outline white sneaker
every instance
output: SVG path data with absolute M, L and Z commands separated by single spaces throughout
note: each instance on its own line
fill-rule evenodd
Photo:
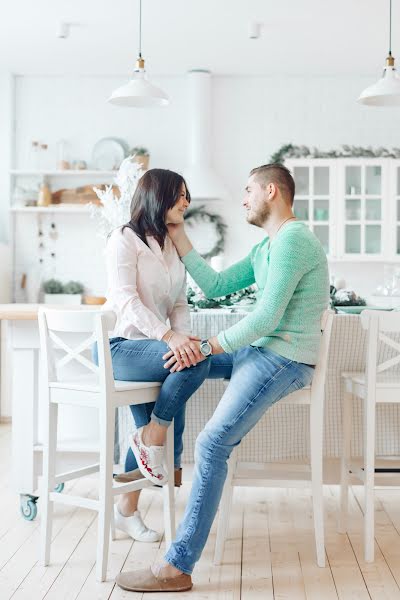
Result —
M 132 438 L 131 447 L 137 461 L 141 473 L 155 485 L 165 485 L 168 480 L 168 475 L 163 465 L 165 454 L 165 446 L 145 446 L 142 440 L 143 426 L 135 432 Z
M 135 540 L 143 542 L 156 542 L 161 539 L 161 535 L 154 530 L 147 528 L 143 521 L 139 511 L 137 510 L 132 516 L 124 517 L 119 511 L 116 504 L 114 506 L 114 518 L 115 528 L 126 533 Z

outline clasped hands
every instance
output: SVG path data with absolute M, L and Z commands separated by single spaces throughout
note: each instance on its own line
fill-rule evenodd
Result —
M 196 366 L 198 363 L 206 358 L 200 353 L 200 338 L 196 336 L 188 336 L 175 332 L 170 338 L 168 344 L 170 349 L 167 353 L 163 355 L 163 359 L 167 361 L 164 365 L 164 368 L 169 369 L 171 373 L 180 371 L 191 366 Z

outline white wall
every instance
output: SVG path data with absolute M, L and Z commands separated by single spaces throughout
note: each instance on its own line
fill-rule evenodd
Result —
M 372 78 L 214 77 L 213 132 L 210 148 L 216 167 L 232 196 L 224 204 L 215 203 L 210 207 L 223 215 L 229 227 L 226 249 L 226 262 L 230 263 L 242 256 L 261 238 L 261 232 L 245 223 L 241 203 L 242 193 L 249 169 L 269 160 L 272 153 L 285 143 L 304 144 L 326 149 L 346 144 L 392 147 L 398 145 L 398 111 L 360 107 L 355 101 L 361 90 L 373 80 Z M 16 91 L 16 145 L 17 167 L 27 167 L 31 139 L 38 139 L 49 144 L 48 167 L 55 167 L 56 141 L 64 137 L 70 142 L 73 158 L 90 161 L 92 147 L 98 139 L 107 136 L 123 137 L 132 145 L 146 145 L 151 151 L 151 166 L 169 168 L 182 172 L 186 163 L 186 93 L 185 78 L 160 78 L 158 82 L 172 98 L 171 106 L 165 109 L 147 110 L 123 109 L 110 106 L 105 101 L 112 89 L 121 83 L 121 78 L 64 78 L 18 77 Z M 104 275 L 93 223 L 89 227 L 81 220 L 79 224 L 73 216 L 62 218 L 60 245 L 57 255 L 57 276 L 83 280 L 92 293 L 104 293 Z M 348 284 L 362 294 L 368 294 L 381 281 L 382 265 L 336 265 L 332 266 L 336 276 L 345 275 Z M 20 224 L 24 240 L 18 260 L 18 271 L 26 269 L 26 260 L 35 260 L 36 241 L 36 225 L 25 216 Z

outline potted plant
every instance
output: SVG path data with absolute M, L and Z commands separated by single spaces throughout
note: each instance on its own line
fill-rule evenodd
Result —
M 131 155 L 133 155 L 133 161 L 136 162 L 141 165 L 141 166 L 144 172 L 145 171 L 149 168 L 149 161 L 150 155 L 148 150 L 144 147 L 137 146 L 133 148 L 132 148 L 130 152 Z
M 53 278 L 48 280 L 43 283 L 44 299 L 45 304 L 75 304 L 73 305 L 81 304 L 84 287 L 80 282 L 74 281 L 69 281 L 68 283 L 64 284 L 60 281 Z

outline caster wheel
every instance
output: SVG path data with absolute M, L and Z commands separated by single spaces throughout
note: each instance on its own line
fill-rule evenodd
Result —
M 54 491 L 57 493 L 62 493 L 64 489 L 64 483 L 61 483 L 56 486 L 55 485 Z
M 34 520 L 37 515 L 37 498 L 34 497 L 22 498 L 20 507 L 21 513 L 24 519 L 30 521 Z

